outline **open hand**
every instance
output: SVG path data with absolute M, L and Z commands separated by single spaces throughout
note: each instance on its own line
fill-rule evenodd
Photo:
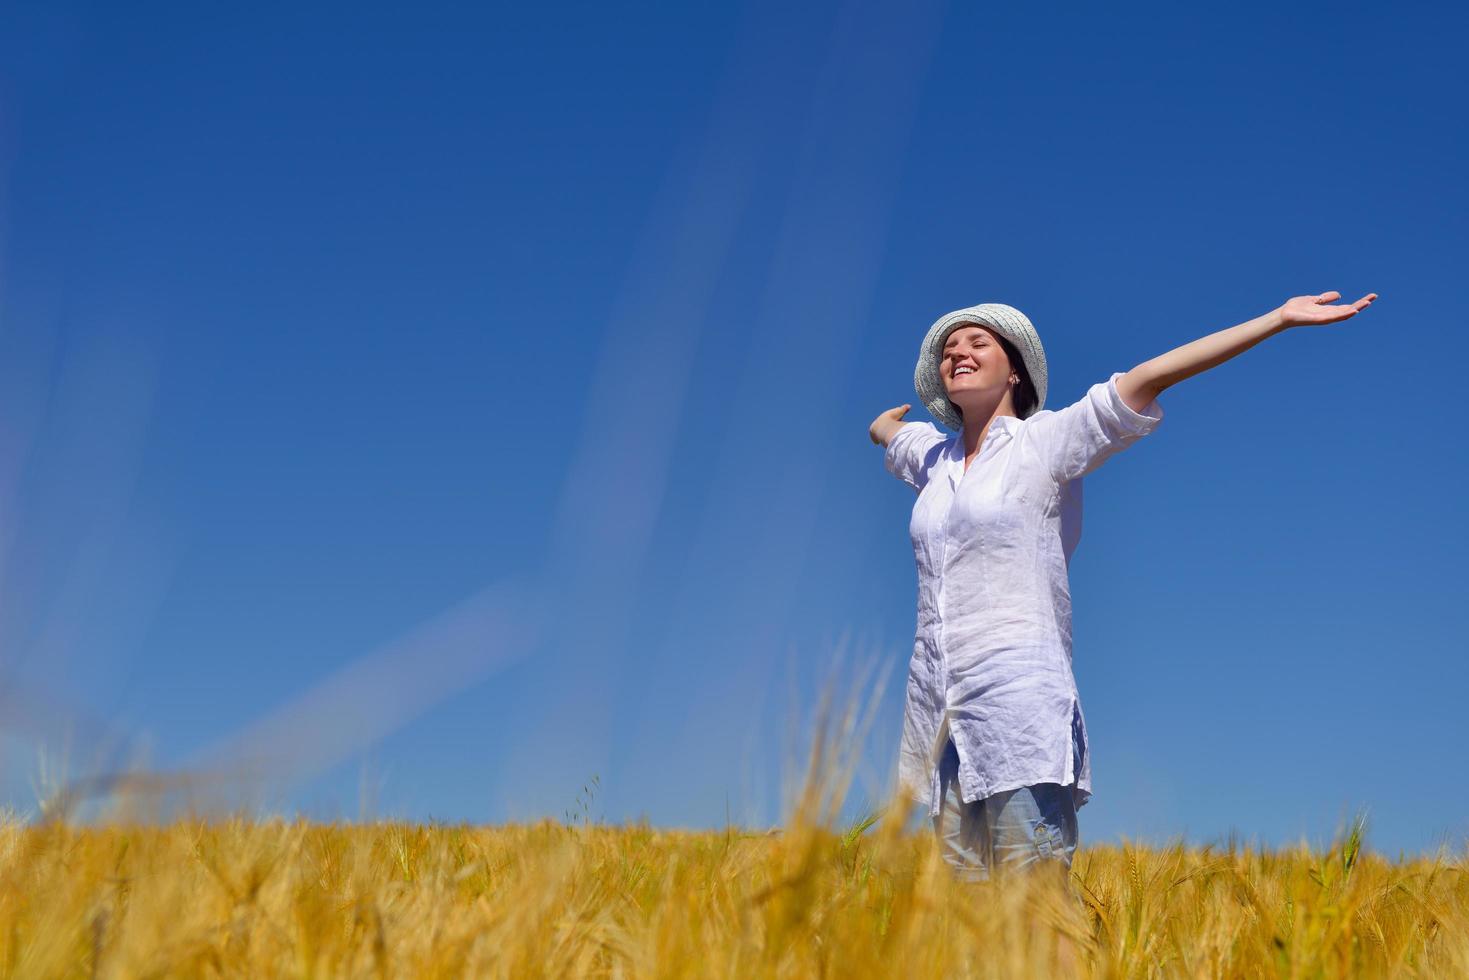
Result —
M 1317 295 L 1298 296 L 1289 300 L 1277 310 L 1284 326 L 1322 325 L 1348 319 L 1369 306 L 1378 296 L 1374 293 L 1369 293 L 1354 303 L 1346 305 L 1328 305 L 1341 297 L 1339 292 L 1332 291 Z
M 881 413 L 873 422 L 870 427 L 869 434 L 872 441 L 876 444 L 885 446 L 889 440 L 903 425 L 902 418 L 910 409 L 912 405 L 904 404 Z

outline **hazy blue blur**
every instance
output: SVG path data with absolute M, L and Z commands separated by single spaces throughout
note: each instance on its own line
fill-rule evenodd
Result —
M 1151 5 L 773 4 L 740 5 L 5 5 L 0 11 L 0 700 L 4 803 L 31 809 L 38 751 L 78 772 L 141 758 L 160 768 L 264 761 L 279 778 L 277 805 L 311 813 L 491 821 L 561 815 L 598 773 L 592 816 L 689 826 L 776 821 L 801 717 L 824 679 L 876 658 L 889 680 L 852 805 L 881 794 L 890 775 L 915 617 L 908 488 L 886 474 L 866 427 L 879 411 L 912 400 L 913 357 L 927 325 L 950 308 L 997 300 L 1029 313 L 1048 348 L 1052 409 L 1114 372 L 1309 292 L 1381 293 L 1372 310 L 1344 325 L 1290 332 L 1165 393 L 1159 431 L 1087 479 L 1085 535 L 1072 568 L 1077 676 L 1094 744 L 1095 800 L 1081 812 L 1082 837 L 1320 839 L 1366 806 L 1376 847 L 1420 849 L 1469 834 L 1466 740 L 1464 421 L 1458 365 L 1469 349 L 1455 283 L 1466 265 L 1464 9 Z

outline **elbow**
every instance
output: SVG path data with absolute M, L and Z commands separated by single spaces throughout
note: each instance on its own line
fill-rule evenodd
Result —
M 1130 410 L 1141 414 L 1169 385 L 1145 365 L 1139 365 L 1118 378 L 1116 385 L 1118 395 Z

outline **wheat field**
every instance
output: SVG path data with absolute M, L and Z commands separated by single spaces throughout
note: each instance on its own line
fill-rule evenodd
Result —
M 155 778 L 119 782 L 103 820 L 74 821 L 75 794 L 53 793 L 33 823 L 0 815 L 0 975 L 7 977 L 749 977 L 834 978 L 1469 977 L 1469 850 L 1391 860 L 1368 849 L 1360 816 L 1328 848 L 1263 849 L 1231 841 L 1207 846 L 1081 845 L 1069 874 L 1012 875 L 982 882 L 960 882 L 942 860 L 930 829 L 914 831 L 911 804 L 894 799 L 854 820 L 841 819 L 879 696 L 834 712 L 835 693 L 826 691 L 818 708 L 804 775 L 788 785 L 787 816 L 778 830 L 681 831 L 592 819 L 596 776 L 560 821 L 488 826 L 379 822 L 331 823 L 233 816 L 163 817 Z
M 876 815 L 841 831 L 796 819 L 779 833 L 687 832 L 555 822 L 494 827 L 185 819 L 162 825 L 6 824 L 0 832 L 0 972 L 15 977 L 337 976 L 862 977 L 1201 977 L 1469 976 L 1469 871 L 1462 857 L 1389 861 L 1364 850 L 1355 830 L 1329 850 L 1264 851 L 1236 846 L 1083 846 L 1066 882 L 1044 875 L 962 884 L 940 862 L 930 835 L 906 833 Z

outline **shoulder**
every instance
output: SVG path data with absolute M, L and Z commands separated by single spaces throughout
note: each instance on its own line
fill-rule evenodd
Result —
M 925 448 L 932 445 L 949 441 L 954 435 L 946 433 L 938 429 L 933 423 L 925 421 L 913 421 L 905 423 L 889 441 L 887 446 L 891 447 L 900 440 Z
M 951 434 L 941 430 L 930 421 L 909 421 L 903 425 L 903 430 L 927 436 L 935 436 L 939 438 L 948 438 Z

